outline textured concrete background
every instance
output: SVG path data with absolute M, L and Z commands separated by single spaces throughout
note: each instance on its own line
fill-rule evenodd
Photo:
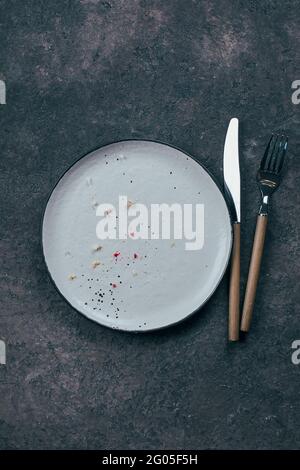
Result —
M 0 0 L 0 76 L 7 84 L 7 104 L 0 106 L 1 180 L 0 232 L 1 274 L 0 338 L 7 343 L 7 366 L 0 366 L 0 448 L 178 449 L 203 448 L 298 448 L 300 443 L 299 367 L 291 364 L 291 342 L 300 338 L 299 314 L 300 294 L 299 285 L 300 107 L 291 103 L 291 82 L 300 78 L 300 17 L 298 0 L 163 0 L 70 0 L 34 1 Z M 56 292 L 47 275 L 40 248 L 40 221 L 49 191 L 65 169 L 82 154 L 109 141 L 131 137 L 159 139 L 180 147 L 197 157 L 221 181 L 223 141 L 228 121 L 234 114 L 241 119 L 241 166 L 243 182 L 242 280 L 244 287 L 259 196 L 255 181 L 255 173 L 269 134 L 275 129 L 285 129 L 290 137 L 289 168 L 282 187 L 274 198 L 252 331 L 247 341 L 231 346 L 226 341 L 227 317 L 227 281 L 226 276 L 210 302 L 193 318 L 179 326 L 156 334 L 134 335 L 115 332 L 94 324 L 72 310 Z

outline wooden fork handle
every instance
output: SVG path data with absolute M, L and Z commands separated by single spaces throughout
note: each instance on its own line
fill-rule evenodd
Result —
M 230 276 L 229 299 L 229 316 L 228 335 L 229 341 L 238 341 L 239 337 L 240 308 L 240 223 L 233 223 L 233 245 L 231 259 L 231 272 Z
M 258 282 L 261 263 L 264 245 L 266 230 L 267 226 L 268 216 L 259 214 L 257 218 L 257 222 L 252 252 L 249 270 L 244 302 L 242 315 L 241 330 L 245 332 L 249 331 L 251 322 L 257 286 Z

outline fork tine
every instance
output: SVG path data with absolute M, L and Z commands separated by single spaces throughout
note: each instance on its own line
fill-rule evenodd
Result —
M 284 137 L 283 135 L 281 136 L 278 135 L 276 141 L 276 146 L 273 150 L 272 156 L 271 157 L 269 163 L 268 171 L 273 172 L 275 172 L 276 165 L 282 152 L 284 141 Z
M 272 134 L 265 150 L 263 157 L 261 161 L 260 169 L 263 170 L 266 168 L 266 161 L 270 151 L 271 145 L 275 137 L 274 134 Z
M 283 135 L 282 134 L 281 141 L 281 150 L 275 163 L 274 171 L 277 173 L 279 173 L 282 169 L 284 162 L 284 158 L 287 150 L 288 142 L 288 137 Z
M 270 150 L 266 159 L 264 170 L 266 171 L 270 171 L 271 162 L 273 157 L 277 150 L 278 139 L 279 137 L 277 133 L 274 137 L 272 145 L 270 146 Z

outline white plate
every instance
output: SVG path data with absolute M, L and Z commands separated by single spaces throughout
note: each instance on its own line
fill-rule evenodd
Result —
M 96 150 L 77 161 L 60 179 L 49 198 L 43 220 L 42 236 L 44 256 L 50 276 L 63 297 L 77 310 L 92 320 L 109 327 L 129 331 L 148 331 L 162 328 L 180 321 L 192 314 L 204 304 L 216 289 L 225 271 L 230 254 L 232 239 L 230 216 L 223 195 L 214 181 L 202 166 L 182 151 L 165 144 L 149 141 L 130 140 L 111 144 Z M 108 203 L 118 205 L 119 195 L 126 195 L 131 202 L 144 204 L 149 207 L 153 203 L 204 204 L 204 245 L 201 250 L 189 251 L 185 249 L 186 240 L 98 240 L 96 234 L 96 224 L 100 219 L 96 215 L 97 204 Z M 120 256 L 114 257 L 115 252 L 120 252 Z M 102 263 L 95 267 L 95 261 Z M 99 245 L 99 251 L 93 251 Z

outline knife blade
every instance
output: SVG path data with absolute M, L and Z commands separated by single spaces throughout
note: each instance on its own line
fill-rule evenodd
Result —
M 239 140 L 238 138 L 239 122 L 237 118 L 232 118 L 229 124 L 225 140 L 224 150 L 223 165 L 225 189 L 231 206 L 233 220 L 240 223 L 241 212 L 240 209 L 240 179 L 239 156 Z
M 228 337 L 230 341 L 237 341 L 239 337 L 240 305 L 240 224 L 241 220 L 240 179 L 239 154 L 239 138 L 238 134 L 239 128 L 239 122 L 237 118 L 232 118 L 229 123 L 225 140 L 223 160 L 223 170 L 225 191 L 230 208 L 233 221 L 233 243 L 231 259 L 231 268 L 229 294 L 229 314 Z

